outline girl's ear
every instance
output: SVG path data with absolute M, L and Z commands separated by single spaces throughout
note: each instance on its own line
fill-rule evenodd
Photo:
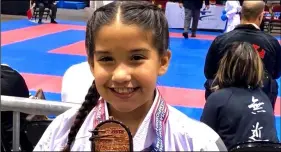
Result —
M 165 51 L 164 56 L 163 54 L 160 58 L 160 65 L 158 73 L 158 77 L 159 76 L 163 75 L 167 72 L 171 57 L 171 52 L 172 51 L 169 50 Z

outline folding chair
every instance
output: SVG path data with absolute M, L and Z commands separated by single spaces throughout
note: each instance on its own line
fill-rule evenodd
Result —
M 39 7 L 34 7 L 33 12 L 33 17 L 31 18 L 34 18 L 35 22 L 38 17 L 39 19 Z M 50 9 L 49 8 L 45 8 L 43 14 L 43 19 L 44 17 L 46 21 L 50 15 Z
M 234 146 L 230 150 L 230 152 L 276 152 L 281 151 L 281 143 L 275 143 L 267 141 L 258 141 L 256 142 L 247 142 L 238 144 Z

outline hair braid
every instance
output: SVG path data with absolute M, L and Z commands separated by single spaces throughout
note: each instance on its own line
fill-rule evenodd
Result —
M 68 135 L 68 138 L 67 145 L 64 147 L 63 152 L 70 152 L 71 147 L 73 142 L 74 141 L 77 134 L 85 119 L 89 113 L 97 104 L 97 102 L 100 96 L 96 88 L 95 81 L 93 81 L 92 85 L 89 89 L 84 101 L 78 111 L 77 115 L 73 124 Z

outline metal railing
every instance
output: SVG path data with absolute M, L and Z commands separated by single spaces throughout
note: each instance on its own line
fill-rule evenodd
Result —
M 76 107 L 80 107 L 80 104 L 66 103 L 65 102 L 51 101 L 37 99 L 23 98 L 17 97 L 5 96 L 1 95 L 1 111 L 13 111 L 13 151 L 19 151 L 20 145 L 20 113 L 23 113 L 37 115 L 58 115 L 66 111 L 71 108 Z

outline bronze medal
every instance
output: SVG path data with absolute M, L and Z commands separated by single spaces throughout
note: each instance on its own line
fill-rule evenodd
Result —
M 89 141 L 92 141 L 92 151 L 133 151 L 133 138 L 129 129 L 129 128 L 120 122 L 115 120 L 107 120 L 97 125 L 95 129 L 92 131 L 92 136 Z

